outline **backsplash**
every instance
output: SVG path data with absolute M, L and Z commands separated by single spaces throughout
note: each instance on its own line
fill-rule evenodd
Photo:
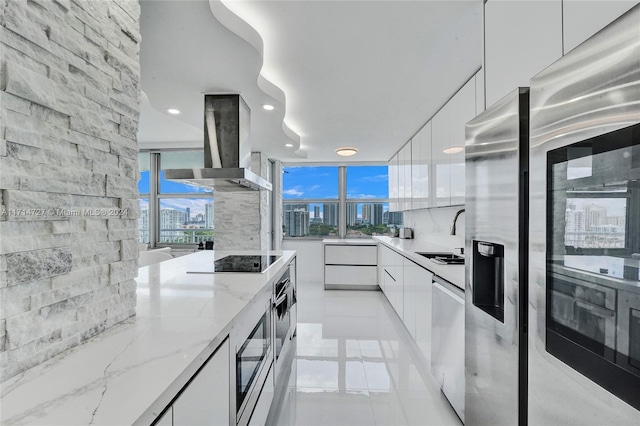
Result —
M 454 218 L 457 212 L 465 206 L 452 206 L 454 207 L 433 208 L 417 210 L 413 210 L 404 212 L 404 226 L 410 227 L 414 229 L 414 239 L 422 240 L 427 239 L 432 243 L 449 247 L 464 247 L 465 213 L 462 213 L 458 218 L 456 224 L 456 235 L 452 236 L 450 234 Z
M 137 0 L 34 0 L 30 1 L 5 1 L 0 4 L 1 57 L 0 74 L 0 272 L 0 380 L 8 379 L 74 346 L 135 314 L 138 255 L 138 192 L 137 135 L 140 93 L 139 49 L 140 45 L 139 22 L 140 9 Z

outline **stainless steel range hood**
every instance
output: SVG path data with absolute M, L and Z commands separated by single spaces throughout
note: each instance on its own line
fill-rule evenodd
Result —
M 164 171 L 166 179 L 190 185 L 212 189 L 216 191 L 232 192 L 266 190 L 272 191 L 272 184 L 248 169 L 251 159 L 251 150 L 249 144 L 249 128 L 250 112 L 248 107 L 239 95 L 205 95 L 204 156 L 204 168 L 182 169 L 168 169 Z

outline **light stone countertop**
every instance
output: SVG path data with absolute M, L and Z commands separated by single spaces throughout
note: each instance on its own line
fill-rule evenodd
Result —
M 150 424 L 213 352 L 228 334 L 236 317 L 268 283 L 272 281 L 295 256 L 295 251 L 269 252 L 203 251 L 139 269 L 136 316 L 39 365 L 1 384 L 1 405 L 0 424 L 5 425 L 21 424 L 38 425 L 115 425 Z M 189 270 L 206 265 L 229 254 L 283 254 L 265 273 L 185 274 Z
M 334 245 L 377 245 L 378 243 L 377 241 L 371 238 L 354 238 L 350 239 L 322 239 L 323 244 Z
M 449 282 L 455 285 L 464 291 L 465 285 L 465 265 L 444 265 L 438 264 L 420 255 L 415 252 L 442 252 L 453 253 L 453 247 L 433 243 L 429 241 L 429 237 L 418 240 L 414 239 L 402 239 L 393 237 L 377 236 L 373 239 L 378 241 L 388 247 Z

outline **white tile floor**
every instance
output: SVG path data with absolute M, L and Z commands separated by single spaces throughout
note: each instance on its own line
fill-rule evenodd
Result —
M 289 426 L 326 425 L 336 426 L 367 425 L 461 425 L 460 421 L 427 370 L 415 344 L 381 292 L 367 291 L 324 291 L 320 282 L 298 284 L 298 314 L 297 347 L 289 388 L 276 424 Z

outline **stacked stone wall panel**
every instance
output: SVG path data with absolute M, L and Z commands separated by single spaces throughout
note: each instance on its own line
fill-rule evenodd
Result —
M 138 197 L 137 133 L 140 101 L 139 28 L 140 7 L 137 0 L 12 0 L 0 2 L 0 369 L 0 382 L 10 378 L 88 339 L 135 314 L 138 247 L 137 239 Z

